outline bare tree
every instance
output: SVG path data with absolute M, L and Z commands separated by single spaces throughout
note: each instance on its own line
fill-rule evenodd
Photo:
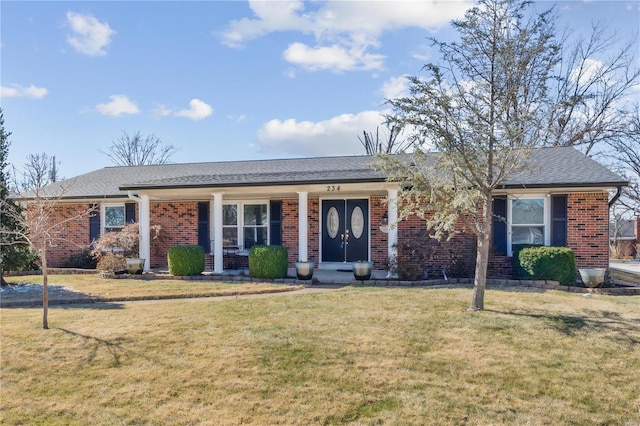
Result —
M 386 134 L 386 138 L 381 140 L 381 136 L 379 132 L 379 127 L 376 127 L 375 138 L 372 132 L 363 131 L 363 136 L 358 138 L 365 149 L 366 155 L 385 154 L 389 154 L 401 152 L 409 147 L 409 143 L 405 140 L 398 141 L 398 138 L 402 132 L 402 127 L 396 125 L 391 127 L 390 131 Z
M 564 47 L 558 73 L 552 81 L 549 94 L 553 108 L 548 118 L 548 131 L 544 136 L 544 145 L 580 147 L 587 154 L 592 153 L 598 146 L 603 150 L 607 141 L 625 131 L 625 117 L 630 109 L 630 93 L 640 82 L 640 68 L 636 63 L 637 37 L 630 40 L 620 47 L 620 36 L 615 33 L 608 33 L 604 25 L 596 22 L 593 26 L 589 37 L 577 39 L 572 45 L 565 39 L 562 44 Z
M 39 154 L 28 154 L 26 163 L 23 166 L 22 172 L 18 172 L 14 166 L 13 173 L 13 185 L 16 190 L 20 192 L 24 192 L 34 188 L 42 188 L 58 180 L 58 169 L 56 163 L 55 156 L 50 156 L 44 152 Z
M 42 329 L 48 329 L 48 280 L 47 249 L 65 240 L 64 235 L 65 228 L 72 223 L 90 214 L 94 210 L 90 208 L 79 208 L 72 212 L 66 212 L 63 216 L 58 212 L 65 206 L 61 201 L 74 181 L 65 181 L 56 184 L 45 186 L 34 186 L 27 190 L 17 192 L 9 199 L 0 199 L 0 208 L 3 212 L 5 217 L 19 225 L 13 228 L 2 226 L 0 230 L 3 236 L 14 242 L 24 244 L 25 242 L 37 252 L 40 258 L 43 280 L 43 314 Z M 25 166 L 20 185 L 23 189 L 26 182 L 45 183 L 48 179 L 48 169 L 43 173 L 41 161 L 29 162 Z M 12 209 L 10 203 L 17 202 L 23 205 L 23 209 Z M 30 157 L 42 160 L 42 157 Z M 46 161 L 47 167 L 50 163 Z
M 608 141 L 611 149 L 608 157 L 612 160 L 618 171 L 626 177 L 631 184 L 623 190 L 623 196 L 619 198 L 618 203 L 625 208 L 626 212 L 633 216 L 640 217 L 640 105 L 636 105 L 632 112 L 627 115 L 622 131 Z
M 154 135 L 143 137 L 139 131 L 132 135 L 122 130 L 121 136 L 114 140 L 105 153 L 112 161 L 115 165 L 122 166 L 152 165 L 157 164 L 164 164 L 168 163 L 171 157 L 178 150 L 173 145 L 163 143 L 159 138 Z
M 457 230 L 456 222 L 463 221 L 468 229 L 476 235 L 477 242 L 474 287 L 470 310 L 484 310 L 484 297 L 493 219 L 492 205 L 493 191 L 513 173 L 524 168 L 531 149 L 539 143 L 547 111 L 547 82 L 559 59 L 559 47 L 555 39 L 553 17 L 550 11 L 526 19 L 531 2 L 508 0 L 480 0 L 477 7 L 468 10 L 464 19 L 451 23 L 460 36 L 460 41 L 449 43 L 431 39 L 440 49 L 443 65 L 429 64 L 424 67 L 429 78 L 410 77 L 410 96 L 389 101 L 397 117 L 390 117 L 390 122 L 414 128 L 409 138 L 415 149 L 407 159 L 382 155 L 380 165 L 391 181 L 398 182 L 404 190 L 399 192 L 398 207 L 400 220 L 413 214 L 423 219 L 436 238 L 451 237 Z M 438 155 L 429 155 L 420 148 L 425 145 L 436 148 Z

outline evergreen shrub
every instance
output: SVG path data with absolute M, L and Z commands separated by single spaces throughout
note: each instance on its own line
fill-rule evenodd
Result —
M 171 246 L 167 253 L 169 273 L 176 276 L 189 276 L 201 274 L 205 268 L 205 256 L 204 249 L 198 245 Z
M 270 246 L 266 245 L 258 245 L 251 247 L 249 253 L 249 273 L 251 277 L 268 279 L 283 278 L 287 277 L 288 263 L 288 253 L 286 248 L 281 246 L 275 245 Z
M 576 265 L 575 256 L 572 250 L 566 247 L 546 247 L 540 246 L 536 247 L 523 248 L 519 253 L 520 267 L 524 270 L 527 275 L 533 279 L 556 280 L 562 285 L 575 285 L 576 281 Z

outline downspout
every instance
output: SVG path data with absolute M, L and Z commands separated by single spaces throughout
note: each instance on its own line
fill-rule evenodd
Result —
M 609 202 L 608 205 L 610 209 L 614 203 L 619 199 L 622 193 L 622 186 L 618 185 L 620 186 L 617 186 L 617 192 Z
M 139 217 L 138 221 L 139 231 L 139 257 L 144 260 L 144 271 L 149 271 L 150 267 L 150 229 L 149 206 L 149 196 L 140 196 L 134 193 L 130 189 L 127 193 L 129 199 L 134 200 L 138 205 L 138 213 Z

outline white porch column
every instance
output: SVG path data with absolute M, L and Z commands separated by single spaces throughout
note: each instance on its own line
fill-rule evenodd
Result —
M 397 255 L 398 233 L 398 220 L 397 199 L 398 189 L 387 189 L 388 223 L 388 255 L 391 262 Z M 391 278 L 391 273 L 388 274 Z
M 139 208 L 139 257 L 146 260 L 143 267 L 144 271 L 149 271 L 150 269 L 150 199 L 148 195 L 140 195 L 138 204 Z
M 213 234 L 214 248 L 214 273 L 223 273 L 223 197 L 223 193 L 213 193 L 213 206 L 214 230 Z
M 308 261 L 308 192 L 298 192 L 298 260 L 303 261 Z

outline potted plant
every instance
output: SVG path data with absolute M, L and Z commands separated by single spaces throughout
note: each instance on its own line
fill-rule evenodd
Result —
M 312 279 L 314 267 L 314 261 L 298 261 L 295 263 L 296 273 L 297 279 L 302 280 L 308 280 Z
M 93 243 L 92 255 L 100 260 L 100 259 L 108 254 L 112 255 L 119 255 L 125 258 L 126 268 L 130 274 L 140 274 L 143 272 L 145 260 L 138 257 L 139 243 L 139 230 L 137 223 L 129 223 L 122 230 L 113 232 L 106 232 Z
M 355 279 L 360 281 L 369 280 L 371 276 L 372 268 L 372 262 L 360 260 L 352 263 L 352 268 L 354 275 Z

